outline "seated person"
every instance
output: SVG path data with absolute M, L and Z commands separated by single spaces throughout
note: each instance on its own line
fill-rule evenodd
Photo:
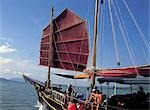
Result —
M 98 90 L 96 90 L 96 95 L 94 104 L 95 102 L 96 106 L 96 110 L 98 110 L 99 107 L 102 103 L 102 99 L 103 95 L 102 97 L 102 92 L 101 92 Z
M 146 100 L 146 95 L 144 91 L 143 92 L 143 87 L 140 86 L 139 88 L 139 92 L 138 90 L 137 94 L 141 101 L 142 100 Z
M 91 94 L 90 95 L 88 99 L 88 103 L 89 101 L 90 103 L 91 110 L 93 110 L 94 106 L 94 104 L 96 96 L 96 89 L 93 89 Z
M 91 108 L 91 110 L 93 110 L 94 107 L 96 110 L 100 109 L 99 108 L 99 107 L 102 103 L 102 97 L 103 97 L 101 92 L 99 90 L 93 89 L 91 94 L 90 95 L 88 99 L 88 102 L 92 103 L 90 104 Z

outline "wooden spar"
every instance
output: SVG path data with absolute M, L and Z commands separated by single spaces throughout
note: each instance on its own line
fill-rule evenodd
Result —
M 48 79 L 47 80 L 46 86 L 48 88 L 51 83 L 51 81 L 50 80 L 51 78 L 50 78 L 50 67 L 51 67 L 51 59 L 50 59 L 50 56 L 49 56 L 49 61 L 48 61 Z M 49 30 L 51 32 L 51 29 L 53 31 L 52 27 L 53 28 L 52 20 L 53 20 L 53 16 L 54 16 L 54 6 L 53 5 L 51 10 L 51 19 L 50 19 L 50 30 Z M 49 44 L 50 46 L 49 46 L 49 53 L 51 49 L 50 47 L 51 45 Z M 51 40 L 50 37 L 49 38 Z M 52 34 L 53 34 L 53 33 Z M 51 35 L 51 34 L 50 34 Z M 49 55 L 50 55 L 50 54 Z
M 95 7 L 95 13 L 94 26 L 94 37 L 93 50 L 92 63 L 92 69 L 95 70 L 96 68 L 96 47 L 97 37 L 98 23 L 98 12 L 99 0 L 96 0 Z M 95 88 L 95 71 L 92 79 L 92 83 L 91 87 L 92 89 Z
M 98 22 L 98 10 L 99 0 L 96 0 L 95 7 L 95 13 L 94 26 L 94 38 L 93 51 L 92 61 L 92 65 L 95 70 L 96 67 L 96 49 L 97 35 L 97 30 L 98 26 L 97 28 Z

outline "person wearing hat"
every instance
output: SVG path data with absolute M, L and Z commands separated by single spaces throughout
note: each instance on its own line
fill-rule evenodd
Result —
M 91 110 L 93 110 L 94 104 L 93 106 L 96 96 L 96 89 L 92 89 L 92 91 L 89 97 L 88 102 L 90 102 Z

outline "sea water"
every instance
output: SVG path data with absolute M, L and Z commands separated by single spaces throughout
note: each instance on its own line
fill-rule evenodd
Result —
M 7 81 L 0 81 L 0 110 L 38 110 L 39 108 L 34 106 L 37 104 L 37 97 L 35 92 L 32 87 L 33 86 L 29 86 L 27 83 L 23 83 L 10 81 L 5 80 Z
M 0 79 L 0 110 L 45 110 L 45 107 L 40 104 L 37 100 L 38 100 L 36 92 L 32 86 L 26 83 L 3 80 L 1 81 Z M 83 93 L 84 95 L 85 96 L 87 92 L 86 87 L 74 87 L 75 92 Z M 122 94 L 126 94 L 131 92 L 129 87 L 125 87 L 117 90 L 117 93 Z M 108 90 L 106 85 L 105 87 L 101 88 L 102 87 L 98 87 L 101 91 L 102 89 L 103 94 L 107 94 Z M 113 88 L 110 88 L 109 91 L 109 97 L 112 93 L 113 95 Z M 66 86 L 59 86 L 64 90 L 68 87 Z M 135 88 L 134 87 L 132 92 L 136 92 L 138 90 Z M 148 89 L 147 91 L 149 91 Z

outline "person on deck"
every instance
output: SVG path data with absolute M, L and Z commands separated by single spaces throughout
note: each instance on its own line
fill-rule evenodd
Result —
M 74 92 L 74 91 L 72 87 L 72 85 L 68 85 L 68 88 L 66 92 L 67 92 L 67 98 L 68 96 L 67 100 L 68 98 L 68 102 L 72 102 L 73 101 L 73 97 L 72 99 Z
M 138 90 L 137 94 L 139 98 L 139 100 L 146 100 L 146 95 L 144 91 L 143 92 L 143 87 L 140 86 L 139 88 L 139 92 Z
M 90 95 L 88 100 L 91 104 L 90 103 L 91 109 L 92 110 L 93 110 L 95 98 L 96 96 L 96 89 L 93 89 L 91 94 Z
M 90 93 L 89 102 L 91 102 L 91 110 L 94 110 L 92 109 L 97 110 L 98 110 L 100 105 L 102 104 L 102 94 L 99 90 L 93 89 L 91 95 Z
M 96 90 L 95 101 L 96 102 L 94 102 L 96 106 L 96 110 L 98 110 L 100 105 L 102 104 L 102 92 L 101 92 L 98 90 Z
M 87 89 L 86 98 L 90 97 L 89 96 L 89 86 Z

